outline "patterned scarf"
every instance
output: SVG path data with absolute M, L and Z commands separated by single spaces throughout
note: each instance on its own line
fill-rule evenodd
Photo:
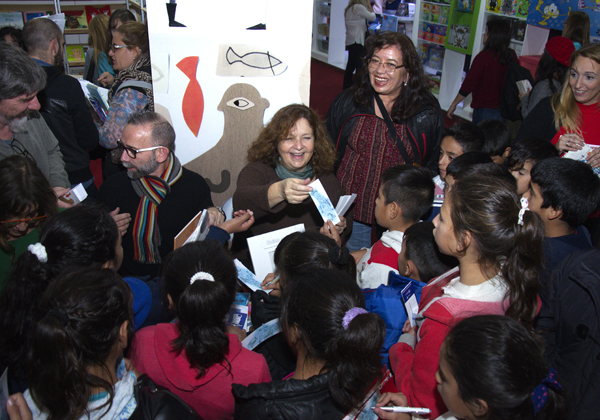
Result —
M 127 80 L 134 80 L 152 83 L 151 66 L 149 54 L 142 54 L 128 67 L 120 71 L 117 76 L 109 92 L 108 96 L 110 101 L 122 83 Z M 149 110 L 154 111 L 153 89 L 142 89 L 147 97 Z
M 182 176 L 182 167 L 178 159 L 172 154 L 168 165 L 165 171 L 160 178 L 158 177 L 149 175 L 136 180 L 131 181 L 135 191 L 141 199 L 133 224 L 134 260 L 143 263 L 161 263 L 161 258 L 159 252 L 159 247 L 161 244 L 161 238 L 158 225 L 157 214 L 158 207 L 166 195 L 171 191 L 171 186 Z

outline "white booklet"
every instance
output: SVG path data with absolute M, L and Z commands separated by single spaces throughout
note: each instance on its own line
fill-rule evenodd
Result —
M 238 279 L 254 292 L 258 290 L 262 290 L 261 285 L 261 281 L 259 281 L 255 275 L 237 259 L 233 260 L 238 273 Z M 268 289 L 263 291 L 268 294 L 273 290 L 273 289 Z
M 317 179 L 308 185 L 314 189 L 309 193 L 325 223 L 328 219 L 335 224 L 341 223 L 338 214 L 326 192 L 320 180 Z
M 305 228 L 303 223 L 296 225 L 259 235 L 247 239 L 248 245 L 255 274 L 257 279 L 262 282 L 266 275 L 275 271 L 274 256 L 275 251 L 280 241 L 285 237 L 294 232 L 304 232 Z
M 241 343 L 243 347 L 249 350 L 252 350 L 260 344 L 269 338 L 281 332 L 281 327 L 277 318 L 276 318 L 262 325 L 257 329 L 247 336 Z
M 600 146 L 594 145 L 585 144 L 581 150 L 575 151 L 570 151 L 566 153 L 563 157 L 581 161 L 588 164 L 587 159 L 588 154 L 592 152 L 592 151 Z M 592 168 L 596 175 L 600 176 L 600 168 Z
M 345 215 L 349 208 L 352 204 L 357 196 L 356 192 L 351 194 L 352 195 L 347 195 L 341 196 L 336 207 L 336 211 L 337 213 L 340 217 Z

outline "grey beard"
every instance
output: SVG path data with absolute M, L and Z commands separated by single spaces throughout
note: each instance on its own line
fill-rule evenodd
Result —
M 14 133 L 22 132 L 26 132 L 25 127 L 27 120 L 27 116 L 20 118 L 16 118 L 10 121 L 9 126 L 10 130 Z

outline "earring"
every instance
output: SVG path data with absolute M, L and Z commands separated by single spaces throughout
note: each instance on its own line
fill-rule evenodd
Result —
M 407 81 L 404 81 L 403 85 L 406 86 L 407 86 Z

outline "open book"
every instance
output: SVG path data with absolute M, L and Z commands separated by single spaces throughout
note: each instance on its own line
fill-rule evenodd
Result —
M 79 79 L 80 84 L 86 98 L 91 109 L 94 111 L 92 115 L 102 122 L 105 121 L 109 106 L 108 95 L 108 89 L 97 86 L 87 80 Z
M 177 235 L 174 239 L 174 250 L 190 242 L 203 241 L 206 237 L 210 228 L 209 221 L 208 211 L 203 210 L 196 215 Z

